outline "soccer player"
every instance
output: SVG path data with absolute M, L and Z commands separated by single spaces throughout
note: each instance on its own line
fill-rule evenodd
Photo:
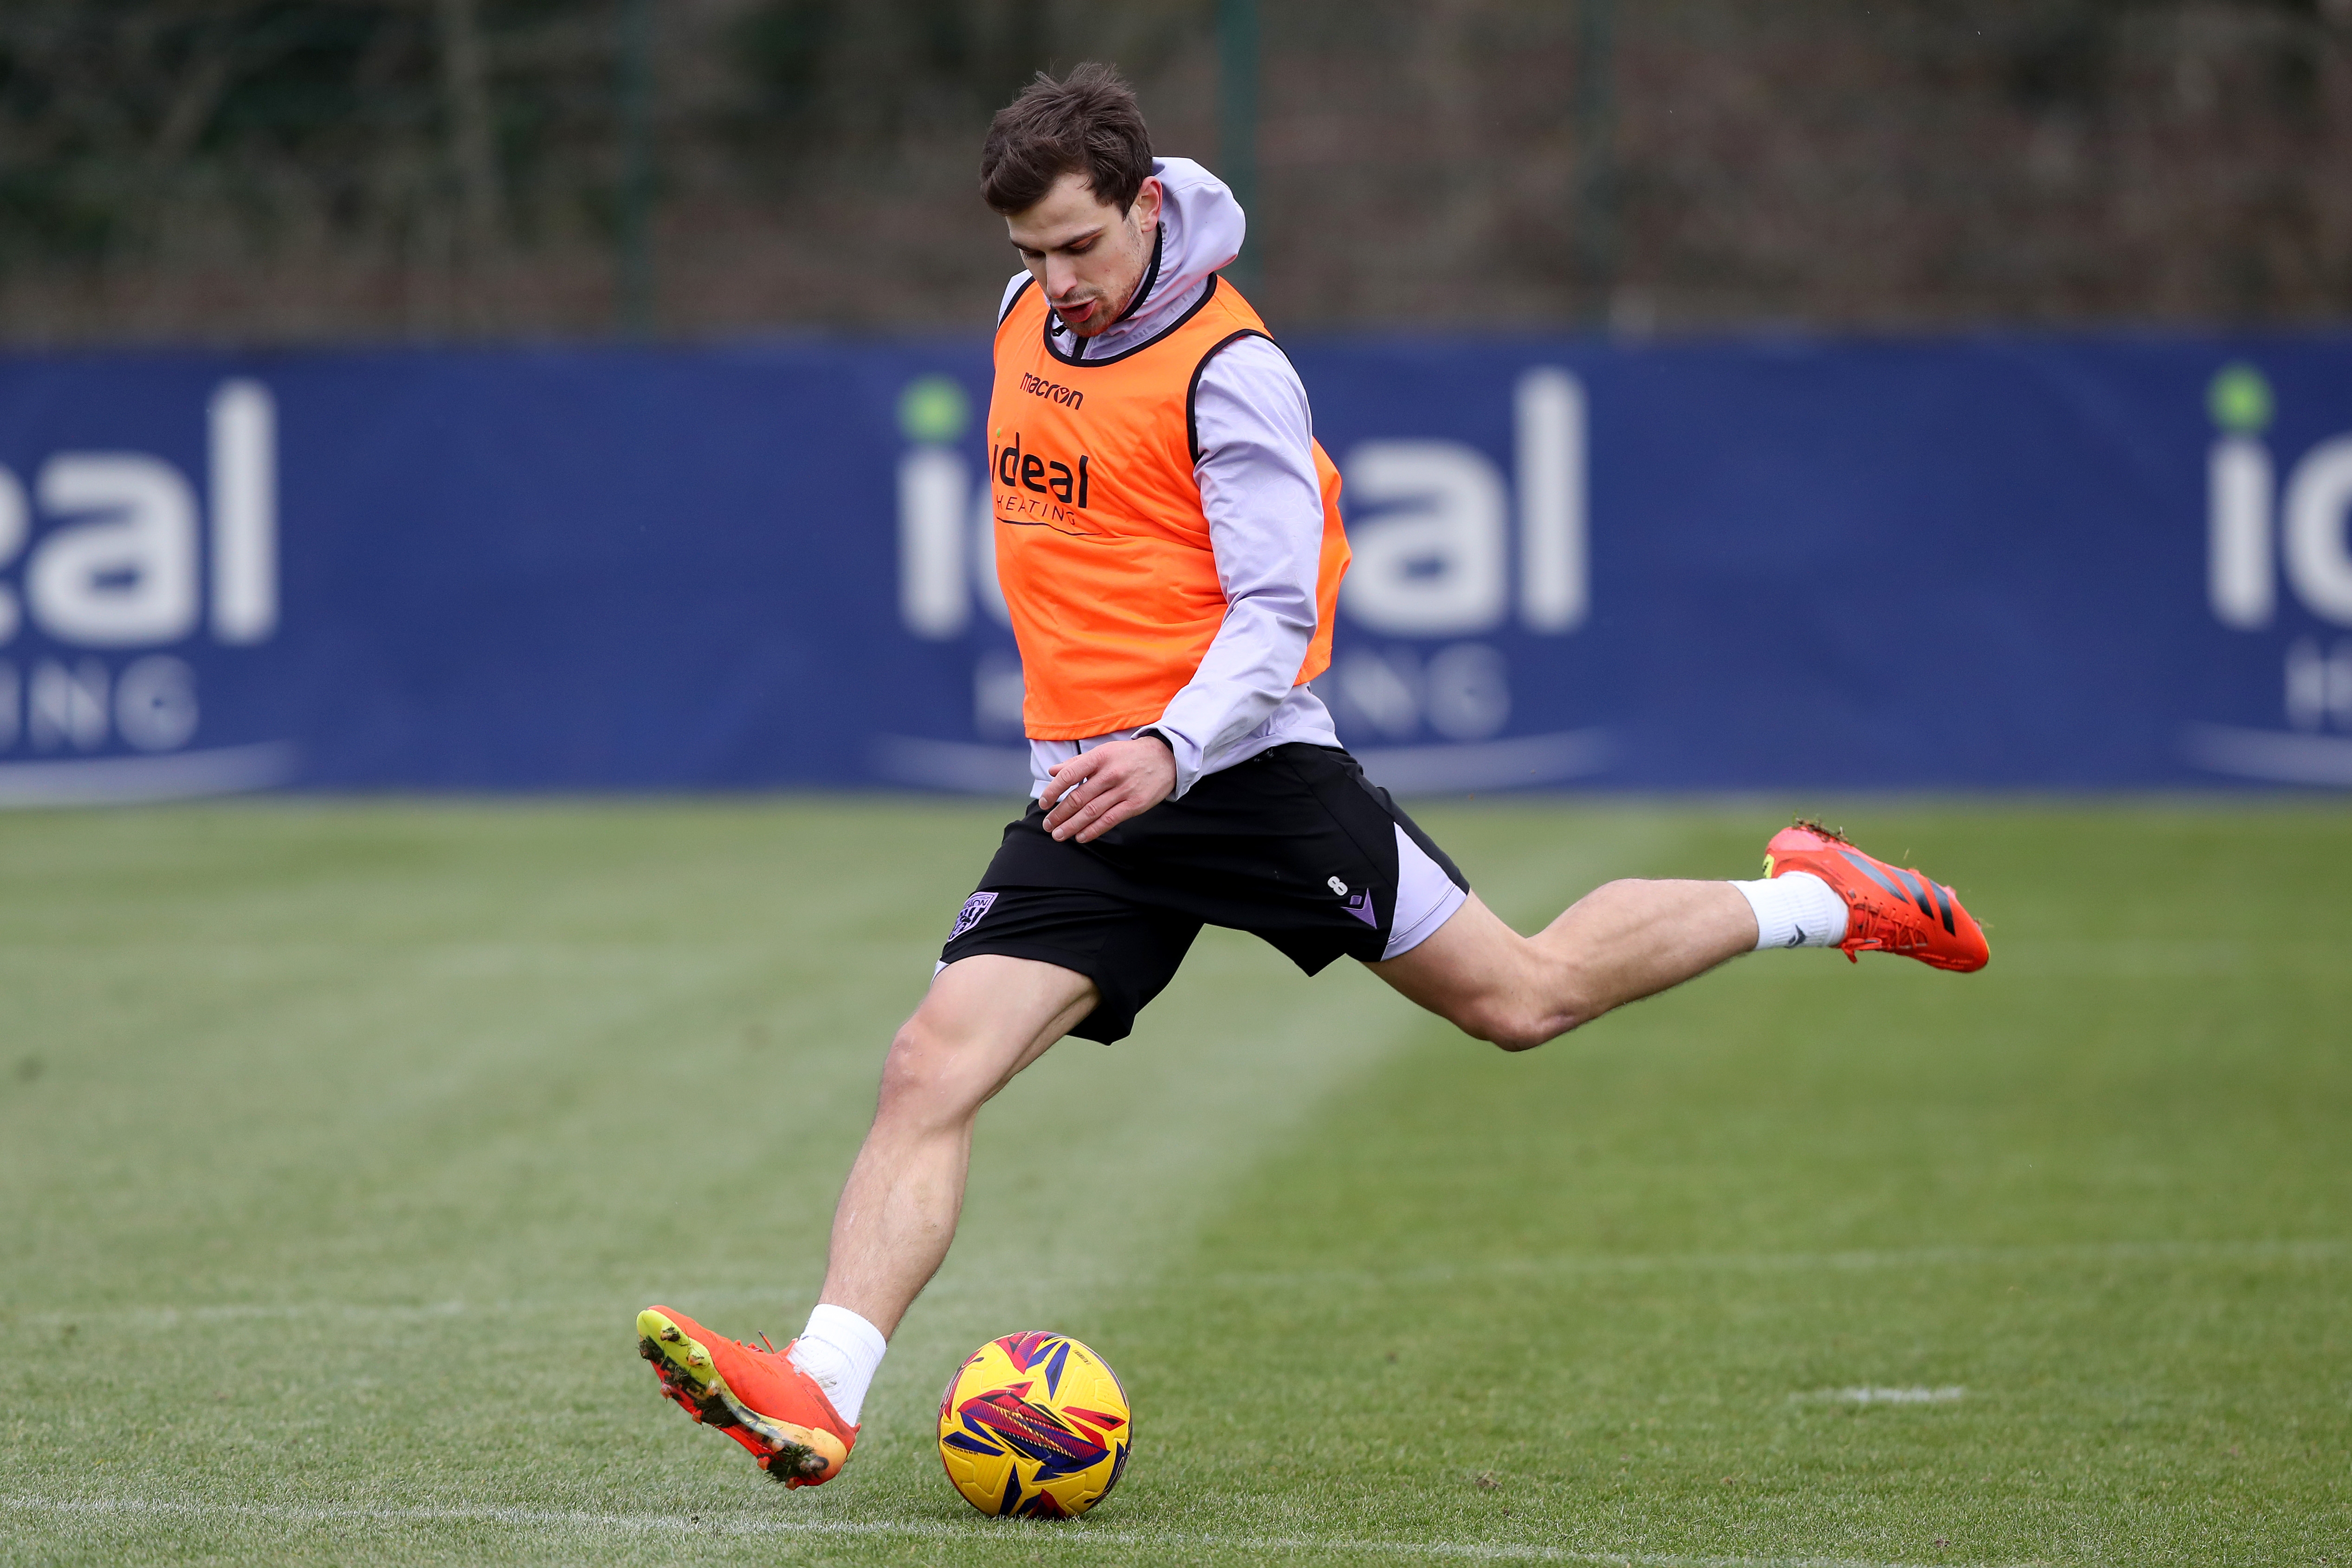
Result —
M 798 1487 L 829 1480 L 850 1454 L 866 1392 L 901 1316 L 945 1258 L 959 1217 L 974 1118 L 982 1104 L 1065 1035 L 1116 1042 L 1171 977 L 1203 923 L 1254 932 L 1311 974 L 1346 956 L 1472 1036 L 1519 1051 L 1754 949 L 1810 946 L 1882 951 L 1965 972 L 1987 962 L 1984 935 L 1948 887 L 1869 857 L 1828 831 L 1803 822 L 1771 838 L 1759 881 L 1618 881 L 1593 890 L 1534 936 L 1519 935 L 1486 908 L 1453 862 L 1347 754 L 1309 681 L 1328 665 L 1336 592 L 1348 561 L 1335 469 L 1313 436 L 1307 391 L 1250 305 L 1219 274 L 1243 245 L 1244 216 L 1228 190 L 1194 162 L 1155 158 L 1133 93 L 1107 68 L 1087 65 L 1059 82 L 1042 76 L 995 117 L 982 153 L 982 190 L 1024 263 L 999 306 L 989 432 L 999 572 L 1022 655 L 1035 792 L 954 921 L 927 995 L 889 1046 L 873 1123 L 837 1205 L 823 1291 L 803 1334 L 780 1352 L 725 1340 L 665 1306 L 639 1314 L 640 1347 L 672 1400 L 740 1441 L 771 1476 Z

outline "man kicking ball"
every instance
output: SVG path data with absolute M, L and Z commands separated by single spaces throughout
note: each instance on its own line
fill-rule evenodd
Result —
M 978 1109 L 1066 1034 L 1112 1043 L 1170 980 L 1204 922 L 1257 934 L 1312 975 L 1343 956 L 1358 959 L 1411 1000 L 1507 1051 L 1522 1051 L 1753 949 L 1809 946 L 1889 952 L 1961 972 L 1987 963 L 1985 936 L 1948 887 L 1869 857 L 1830 831 L 1803 822 L 1772 837 L 1759 881 L 1617 881 L 1592 891 L 1534 936 L 1520 936 L 1485 906 L 1451 860 L 1340 747 L 1327 709 L 1307 683 L 1328 666 L 1336 592 L 1349 561 L 1335 468 L 1315 440 L 1305 388 L 1249 305 L 1217 273 L 1239 253 L 1245 219 L 1229 191 L 1193 162 L 1155 158 L 1133 93 L 1107 67 L 1081 66 L 1062 82 L 1041 77 L 994 119 L 982 155 L 982 190 L 1025 265 L 1001 303 L 989 426 L 998 568 L 1022 655 L 1036 795 L 955 919 L 928 994 L 889 1047 L 873 1124 L 837 1203 L 823 1291 L 802 1335 L 780 1352 L 726 1340 L 666 1306 L 638 1315 L 640 1345 L 669 1398 L 741 1443 L 770 1475 L 797 1488 L 831 1479 L 850 1454 L 865 1395 L 903 1313 L 945 1259 L 958 1219 Z

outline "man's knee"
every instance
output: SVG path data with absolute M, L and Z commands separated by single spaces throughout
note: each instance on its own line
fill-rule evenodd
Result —
M 1092 1009 L 1097 996 L 1095 982 L 1082 975 L 1045 962 L 985 955 L 943 967 L 918 1009 L 896 1034 L 883 1067 L 877 1121 L 931 1130 L 968 1123 L 978 1109 Z
M 898 1031 L 884 1061 L 877 1113 L 883 1119 L 949 1122 L 966 1116 L 987 1096 L 972 1058 L 981 1045 L 919 1009 Z
M 1485 1040 L 1506 1051 L 1520 1051 L 1540 1046 L 1572 1026 L 1572 1022 L 1546 1015 L 1519 998 L 1488 994 L 1473 998 L 1457 1009 L 1452 1021 L 1474 1038 Z
M 1419 1005 L 1446 1019 L 1469 1035 L 1512 1052 L 1532 1049 L 1567 1030 L 1584 1018 L 1570 998 L 1563 1009 L 1561 966 L 1534 942 L 1508 927 L 1473 894 L 1434 934 L 1403 955 L 1373 966 L 1376 972 Z
M 1561 977 L 1557 968 L 1541 961 L 1528 940 L 1514 935 L 1506 961 L 1490 968 L 1447 1009 L 1448 1016 L 1466 1033 L 1507 1051 L 1522 1051 L 1545 1044 L 1582 1020 L 1580 1012 L 1561 1009 Z

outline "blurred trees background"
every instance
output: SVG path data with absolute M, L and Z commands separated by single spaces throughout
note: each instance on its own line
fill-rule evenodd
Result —
M 973 186 L 986 119 L 1034 70 L 1109 58 L 1139 85 L 1160 150 L 1221 165 L 1219 14 L 1255 9 L 1258 47 L 1255 292 L 1276 326 L 1577 324 L 1665 332 L 1754 322 L 1927 329 L 1986 322 L 2291 322 L 2352 319 L 2352 0 L 0 0 L 0 340 L 279 341 L 744 332 L 816 326 L 978 329 L 1013 261 Z

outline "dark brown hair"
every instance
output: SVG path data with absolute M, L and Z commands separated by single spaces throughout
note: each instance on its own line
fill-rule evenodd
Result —
M 1096 197 L 1123 213 L 1134 204 L 1142 183 L 1152 173 L 1150 135 L 1132 88 L 1108 65 L 1085 62 L 1058 82 L 1043 72 L 993 119 L 984 144 L 981 166 L 982 194 L 991 208 L 1009 215 L 1034 206 L 1066 173 L 1081 172 Z

